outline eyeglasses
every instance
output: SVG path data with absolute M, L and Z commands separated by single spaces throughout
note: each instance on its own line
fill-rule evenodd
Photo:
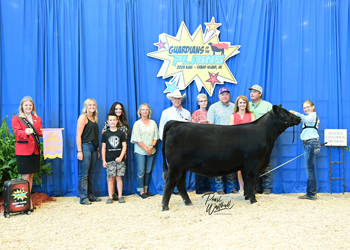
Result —
M 302 108 L 304 109 L 305 110 L 311 107 L 312 106 L 307 106 Z
M 142 112 L 149 111 L 149 109 L 141 109 Z
M 203 100 L 199 101 L 199 103 L 203 103 L 208 101 L 206 100 Z

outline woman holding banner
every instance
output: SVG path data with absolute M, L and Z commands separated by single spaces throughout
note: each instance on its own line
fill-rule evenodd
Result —
M 12 127 L 14 132 L 16 136 L 16 147 L 15 151 L 17 163 L 18 174 L 21 174 L 23 179 L 29 181 L 29 189 L 31 193 L 33 181 L 33 177 L 35 173 L 40 171 L 40 141 L 39 137 L 42 137 L 42 122 L 41 118 L 37 115 L 35 107 L 34 102 L 30 96 L 25 96 L 21 101 L 19 108 L 19 114 L 12 117 Z M 31 200 L 31 211 L 36 208 L 32 204 Z
M 93 202 L 98 202 L 102 200 L 94 196 L 93 188 L 92 175 L 93 175 L 97 160 L 100 156 L 98 145 L 99 145 L 98 136 L 99 138 L 98 123 L 98 119 L 97 114 L 98 114 L 96 101 L 90 98 L 85 100 L 83 109 L 81 114 L 78 119 L 76 136 L 77 152 L 77 157 L 79 161 L 78 191 L 80 199 L 80 204 L 85 205 L 89 205 Z

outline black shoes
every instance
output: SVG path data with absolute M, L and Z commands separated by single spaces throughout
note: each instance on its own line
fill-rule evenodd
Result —
M 94 196 L 94 197 L 89 198 L 89 201 L 94 202 L 99 202 L 102 200 L 99 198 Z
M 156 196 L 148 191 L 145 193 L 140 194 L 140 198 L 144 199 L 148 199 L 150 197 Z
M 86 205 L 91 205 L 92 203 L 88 200 L 90 199 L 85 199 L 79 204 Z
M 148 191 L 147 190 L 146 195 L 150 197 L 155 196 L 155 195 L 151 193 Z
M 140 198 L 144 199 L 148 199 L 149 197 L 146 193 L 142 193 L 140 196 Z

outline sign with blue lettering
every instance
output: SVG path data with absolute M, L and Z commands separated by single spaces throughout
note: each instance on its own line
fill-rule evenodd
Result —
M 205 23 L 206 26 L 204 34 L 202 31 L 202 27 L 200 24 L 193 35 L 190 34 L 184 22 L 182 22 L 178 31 L 176 37 L 163 33 L 159 36 L 159 42 L 153 44 L 158 47 L 158 51 L 149 53 L 147 55 L 154 58 L 165 61 L 164 62 L 157 76 L 164 79 L 172 77 L 170 81 L 166 83 L 167 87 L 163 93 L 170 93 L 179 92 L 184 89 L 194 80 L 200 93 L 203 86 L 211 97 L 216 85 L 219 84 L 223 85 L 226 82 L 237 84 L 237 82 L 226 63 L 227 60 L 239 53 L 240 44 L 231 46 L 230 42 L 220 42 L 219 37 L 220 31 L 217 29 L 222 23 L 215 23 L 215 18 L 213 17 L 210 23 Z

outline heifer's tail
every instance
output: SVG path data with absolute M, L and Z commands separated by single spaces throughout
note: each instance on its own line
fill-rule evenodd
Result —
M 162 147 L 163 163 L 163 174 L 162 176 L 164 180 L 166 179 L 168 170 L 168 166 L 167 164 L 165 152 L 166 140 L 168 130 L 171 128 L 171 123 L 173 122 L 169 121 L 171 122 L 167 122 L 164 128 L 163 133 Z

